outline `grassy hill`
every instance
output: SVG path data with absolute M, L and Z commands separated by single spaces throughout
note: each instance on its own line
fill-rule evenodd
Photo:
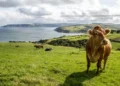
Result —
M 84 48 L 86 44 L 87 38 L 88 40 L 88 35 L 87 34 L 85 35 L 86 34 L 82 35 L 70 36 L 62 36 L 60 37 L 47 40 L 42 40 L 41 42 L 41 40 L 38 42 L 46 43 L 51 45 L 60 46 L 65 46 L 79 48 Z M 120 41 L 120 34 L 110 34 L 106 36 L 108 37 L 106 38 L 109 38 L 113 44 L 115 41 L 116 45 L 118 43 L 119 45 Z M 116 48 L 117 50 L 117 47 Z
M 108 28 L 112 30 L 120 30 L 120 25 L 118 24 L 80 24 L 80 25 L 66 26 L 59 27 L 54 30 L 58 32 L 71 33 L 80 33 L 78 32 L 86 33 L 88 29 L 92 29 L 93 28 L 97 25 L 103 26 L 101 27 L 104 28 Z
M 89 74 L 86 74 L 85 69 L 86 71 L 86 61 L 85 52 L 84 48 L 80 48 L 80 49 L 72 47 L 58 46 L 56 46 L 45 44 L 44 45 L 44 49 L 39 49 L 37 49 L 33 48 L 34 44 L 30 43 L 0 43 L 0 86 L 119 86 L 120 82 L 120 72 L 119 74 L 120 68 L 119 69 L 120 61 L 120 51 L 116 51 L 116 50 L 119 46 L 120 49 L 120 43 L 116 42 L 112 42 L 113 48 L 111 54 L 108 59 L 107 65 L 106 66 L 106 70 L 102 72 L 98 75 L 94 74 L 96 73 L 96 64 L 91 65 Z M 65 36 L 57 39 L 67 38 L 65 39 L 73 40 L 84 39 L 84 37 L 84 36 Z M 109 39 L 110 38 L 114 39 L 120 37 L 116 34 L 117 35 L 109 35 Z M 49 47 L 50 47 L 54 50 L 50 51 L 46 52 L 47 51 L 43 50 Z M 47 41 L 58 40 L 56 39 L 51 39 Z M 14 46 L 18 45 L 21 47 L 16 47 Z M 87 35 L 85 37 L 87 40 Z

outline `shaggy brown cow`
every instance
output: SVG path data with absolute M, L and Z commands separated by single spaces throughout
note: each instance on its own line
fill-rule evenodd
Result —
M 95 26 L 93 30 L 88 30 L 88 32 L 90 36 L 90 37 L 87 42 L 86 45 L 86 52 L 87 66 L 87 73 L 88 73 L 90 65 L 90 62 L 95 63 L 93 62 L 97 62 L 97 73 L 96 71 L 97 75 L 99 72 L 100 67 L 101 69 L 101 61 L 104 60 L 104 64 L 103 69 L 105 69 L 106 62 L 111 51 L 112 46 L 111 45 L 110 41 L 104 36 L 106 35 L 111 31 L 108 29 L 104 30 L 99 26 Z
M 37 49 L 38 49 L 42 48 L 43 50 L 43 45 L 37 44 L 33 46 Z

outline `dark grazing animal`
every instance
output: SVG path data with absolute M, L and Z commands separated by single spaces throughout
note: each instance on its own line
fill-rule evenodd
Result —
M 51 48 L 46 48 L 45 51 L 51 51 L 53 49 Z
M 112 47 L 110 42 L 109 39 L 106 38 L 106 35 L 111 31 L 108 29 L 103 30 L 100 26 L 97 26 L 92 29 L 94 30 L 88 30 L 88 32 L 90 36 L 86 44 L 86 52 L 87 66 L 87 73 L 88 73 L 91 61 L 92 63 L 97 62 L 97 70 L 96 74 L 100 73 L 99 72 L 100 67 L 101 69 L 101 64 L 102 60 L 104 60 L 104 64 L 103 69 L 105 69 L 105 67 L 109 54 L 110 56 L 111 49 Z
M 19 45 L 15 45 L 16 48 L 21 47 Z
M 120 48 L 115 49 L 119 51 L 120 51 Z
M 43 45 L 39 44 L 37 44 L 33 46 L 37 49 L 43 49 L 44 48 Z

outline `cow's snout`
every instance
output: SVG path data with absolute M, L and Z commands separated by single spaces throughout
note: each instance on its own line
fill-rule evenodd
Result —
M 106 39 L 102 40 L 102 43 L 100 44 L 106 45 L 108 43 Z

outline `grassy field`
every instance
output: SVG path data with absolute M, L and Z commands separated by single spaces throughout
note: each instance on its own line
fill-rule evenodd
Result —
M 120 67 L 119 69 L 120 63 L 120 51 L 116 51 L 116 50 L 119 46 L 120 49 L 120 43 L 112 42 L 113 48 L 110 56 L 109 57 L 106 67 L 106 70 L 101 72 L 99 75 L 96 75 L 96 65 L 95 63 L 91 65 L 89 74 L 86 74 L 85 69 L 86 71 L 86 62 L 85 51 L 83 48 L 81 49 L 70 47 L 58 46 L 54 46 L 45 44 L 44 46 L 45 48 L 50 47 L 54 50 L 46 52 L 44 49 L 36 49 L 32 46 L 35 46 L 31 43 L 0 43 L 0 86 L 119 86 L 120 84 Z M 20 47 L 15 47 L 15 45 L 20 45 Z
M 58 38 L 49 39 L 48 41 L 59 39 L 63 39 L 76 40 L 88 39 L 88 34 L 83 34 L 85 35 L 79 35 L 73 36 L 75 35 L 71 36 L 62 36 Z M 114 33 L 116 34 L 111 34 L 107 35 L 107 38 L 115 40 L 120 41 L 120 34 L 118 34 Z
M 66 26 L 62 27 L 63 32 L 65 30 L 71 32 L 69 33 L 73 32 L 77 32 L 82 30 L 86 27 L 84 25 L 81 25 L 77 26 Z

